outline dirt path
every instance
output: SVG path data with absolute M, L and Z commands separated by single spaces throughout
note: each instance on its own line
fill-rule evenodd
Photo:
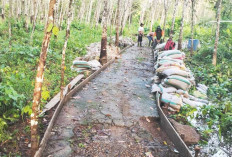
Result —
M 98 76 L 73 97 L 63 108 L 52 131 L 52 135 L 48 142 L 44 156 L 64 157 L 69 156 L 74 156 L 83 157 L 87 156 L 106 157 L 112 157 L 116 156 L 125 157 L 134 156 L 138 157 L 143 156 L 148 152 L 158 157 L 177 156 L 173 151 L 173 145 L 159 127 L 157 110 L 149 87 L 151 84 L 150 78 L 152 77 L 153 65 L 151 61 L 151 53 L 149 48 L 139 48 L 135 46 L 129 49 L 123 54 L 121 59 L 119 59 Z

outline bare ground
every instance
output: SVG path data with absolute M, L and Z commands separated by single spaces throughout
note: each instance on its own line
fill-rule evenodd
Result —
M 158 121 L 158 115 L 153 96 L 150 92 L 151 81 L 153 66 L 151 59 L 151 52 L 149 48 L 139 48 L 135 46 L 123 53 L 121 59 L 119 59 L 98 76 L 90 83 L 83 88 L 80 92 L 77 92 L 69 102 L 65 104 L 53 128 L 52 133 L 43 156 L 66 157 L 70 156 L 83 157 L 133 157 L 148 156 L 150 152 L 155 157 L 179 156 L 175 154 L 173 145 L 167 137 L 165 133 L 160 128 Z

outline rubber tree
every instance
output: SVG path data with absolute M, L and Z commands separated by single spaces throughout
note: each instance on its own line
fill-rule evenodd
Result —
M 216 66 L 217 60 L 217 51 L 219 38 L 220 26 L 220 20 L 221 6 L 222 0 L 218 0 L 217 3 L 217 10 L 216 19 L 217 23 L 215 24 L 217 24 L 216 31 L 216 35 L 214 48 L 213 55 L 212 63 L 215 67 Z
M 179 0 L 175 0 L 174 10 L 173 11 L 172 24 L 170 34 L 174 34 L 174 28 L 175 22 L 176 12 L 178 5 Z
M 5 0 L 0 0 L 1 5 L 0 9 L 1 7 L 1 17 L 4 21 L 5 18 L 5 14 L 4 12 L 5 6 Z
M 103 65 L 107 63 L 107 22 L 108 6 L 108 0 L 104 0 L 104 10 L 102 18 L 103 31 L 102 32 L 101 46 L 100 57 L 100 63 Z
M 164 17 L 163 30 L 165 34 L 166 25 L 166 22 L 168 9 L 168 0 L 164 0 Z M 165 35 L 164 36 L 165 38 Z
M 158 0 L 153 0 L 151 3 L 152 7 L 151 5 L 151 11 L 152 9 L 151 14 L 151 19 L 150 28 L 150 32 L 152 32 L 152 30 L 154 22 L 155 14 L 156 14 L 157 2 L 156 1 Z
M 99 19 L 102 7 L 102 0 L 98 0 L 97 6 L 95 12 L 95 27 L 97 27 L 99 23 Z
M 92 9 L 94 0 L 90 0 L 89 9 L 87 18 L 86 22 L 89 23 L 90 23 L 91 19 Z
M 12 0 L 9 0 L 9 8 L 8 21 L 8 25 L 9 39 L 9 47 L 11 47 L 11 46 L 12 42 L 11 44 L 12 32 L 11 24 L 12 12 Z
M 196 0 L 191 0 L 191 50 L 190 55 L 193 56 L 193 45 L 194 31 L 194 13 Z
M 183 4 L 182 13 L 181 23 L 179 36 L 178 43 L 178 50 L 182 49 L 182 45 L 183 31 L 184 24 L 185 10 L 187 8 L 188 0 L 184 0 Z
M 48 15 L 48 17 L 49 17 L 47 22 L 43 40 L 42 45 L 40 56 L 39 65 L 38 63 L 37 73 L 35 81 L 35 85 L 33 97 L 33 101 L 31 119 L 31 156 L 34 156 L 35 153 L 38 148 L 39 141 L 38 128 L 38 116 L 40 108 L 41 93 L 44 75 L 45 64 L 46 62 L 47 52 L 49 47 L 50 39 L 52 34 L 52 30 L 54 23 L 54 6 L 56 2 L 56 0 L 50 0 Z
M 120 20 L 120 6 L 121 0 L 118 0 L 117 7 L 116 23 L 116 31 L 115 42 L 115 46 L 117 46 L 118 48 L 119 44 L 119 34 Z
M 34 5 L 33 3 L 34 7 L 34 10 L 33 8 L 34 12 L 33 19 L 33 24 L 32 28 L 31 37 L 30 36 L 31 43 L 33 41 L 33 37 L 35 29 L 37 17 L 39 10 L 39 1 L 38 0 L 34 0 Z
M 62 100 L 63 96 L 64 84 L 64 80 L 65 64 L 65 55 L 68 41 L 70 34 L 71 16 L 72 18 L 72 1 L 74 0 L 70 0 L 69 2 L 68 13 L 67 25 L 66 34 L 65 40 L 62 52 L 62 56 L 61 71 L 61 85 L 60 89 L 61 87 L 60 97 Z

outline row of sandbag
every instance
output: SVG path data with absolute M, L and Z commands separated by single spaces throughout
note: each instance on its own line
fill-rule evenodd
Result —
M 155 74 L 157 74 L 153 77 L 154 83 L 152 87 L 152 93 L 158 92 L 162 93 L 161 100 L 163 103 L 168 104 L 169 108 L 169 110 L 174 111 L 179 111 L 182 105 L 188 104 L 193 107 L 201 106 L 208 103 L 208 101 L 203 99 L 198 98 L 194 96 L 189 95 L 188 92 L 191 86 L 196 84 L 193 76 L 190 70 L 185 66 L 184 61 L 185 57 L 185 53 L 181 52 L 182 51 L 176 50 L 160 51 L 160 53 L 157 49 L 154 53 L 155 61 Z
M 102 66 L 99 61 L 95 60 L 88 61 L 80 60 L 74 60 L 71 69 L 79 73 L 89 70 L 97 70 L 101 68 Z

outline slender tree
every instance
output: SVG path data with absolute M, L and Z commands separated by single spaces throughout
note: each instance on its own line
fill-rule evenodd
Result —
M 191 53 L 190 53 L 192 57 L 193 53 L 193 45 L 194 31 L 194 16 L 195 2 L 197 0 L 191 0 Z
M 4 10 L 5 6 L 5 0 L 2 0 L 0 1 L 1 5 L 1 16 L 4 21 L 5 18 Z
M 187 8 L 188 0 L 184 0 L 183 5 L 182 12 L 182 16 L 180 30 L 178 42 L 178 50 L 182 49 L 182 43 L 183 33 L 184 21 L 185 9 Z
M 106 62 L 107 64 L 107 21 L 108 5 L 108 0 L 104 0 L 104 10 L 102 19 L 103 29 L 102 33 L 101 46 L 100 58 L 100 62 L 103 66 Z
M 164 0 L 164 17 L 163 30 L 165 33 L 166 26 L 166 22 L 168 9 L 168 0 Z M 165 35 L 164 36 L 165 38 Z
M 68 15 L 67 23 L 66 36 L 62 52 L 62 57 L 61 72 L 61 90 L 60 94 L 61 92 L 60 96 L 61 100 L 63 97 L 64 84 L 64 80 L 65 64 L 65 54 L 67 46 L 68 41 L 70 34 L 70 28 L 72 13 L 72 1 L 74 0 L 70 0 L 69 2 Z
M 9 47 L 11 47 L 11 43 L 12 33 L 11 25 L 12 11 L 12 0 L 9 0 L 9 10 L 8 21 L 8 25 L 9 29 L 8 27 L 9 37 Z
M 116 31 L 115 42 L 115 46 L 117 46 L 118 48 L 119 44 L 119 34 L 120 20 L 120 6 L 121 0 L 118 0 L 117 6 L 117 10 L 116 23 Z
M 31 156 L 34 156 L 35 153 L 38 148 L 39 139 L 38 130 L 38 116 L 40 108 L 40 106 L 41 92 L 44 74 L 45 64 L 47 55 L 47 51 L 49 47 L 49 44 L 52 33 L 52 29 L 54 22 L 54 6 L 56 2 L 56 0 L 50 0 L 48 16 L 49 18 L 47 23 L 43 41 L 41 51 L 39 63 L 36 76 L 34 92 L 33 97 L 33 101 L 31 119 Z
M 217 3 L 217 15 L 216 13 L 217 22 L 216 35 L 214 49 L 213 54 L 213 58 L 212 63 L 215 67 L 216 66 L 217 60 L 217 51 L 219 38 L 220 26 L 220 20 L 221 6 L 222 0 L 218 0 Z
M 173 12 L 172 23 L 170 34 L 174 34 L 174 28 L 175 22 L 176 12 L 178 5 L 179 0 L 175 0 L 175 4 Z
M 94 0 L 90 0 L 89 9 L 87 19 L 87 23 L 90 23 L 92 11 L 93 4 Z
M 32 42 L 35 29 L 37 17 L 37 15 L 39 11 L 38 7 L 39 9 L 39 1 L 38 0 L 34 0 L 34 5 L 33 3 L 34 7 L 34 11 L 33 20 L 33 25 L 30 39 L 31 41 Z
M 157 6 L 156 1 L 157 0 L 153 0 L 152 2 L 151 11 L 152 9 L 151 14 L 151 18 L 150 31 L 151 32 L 153 27 L 155 15 Z
M 95 27 L 97 27 L 99 23 L 99 19 L 102 7 L 102 0 L 98 0 L 98 1 L 95 13 Z

